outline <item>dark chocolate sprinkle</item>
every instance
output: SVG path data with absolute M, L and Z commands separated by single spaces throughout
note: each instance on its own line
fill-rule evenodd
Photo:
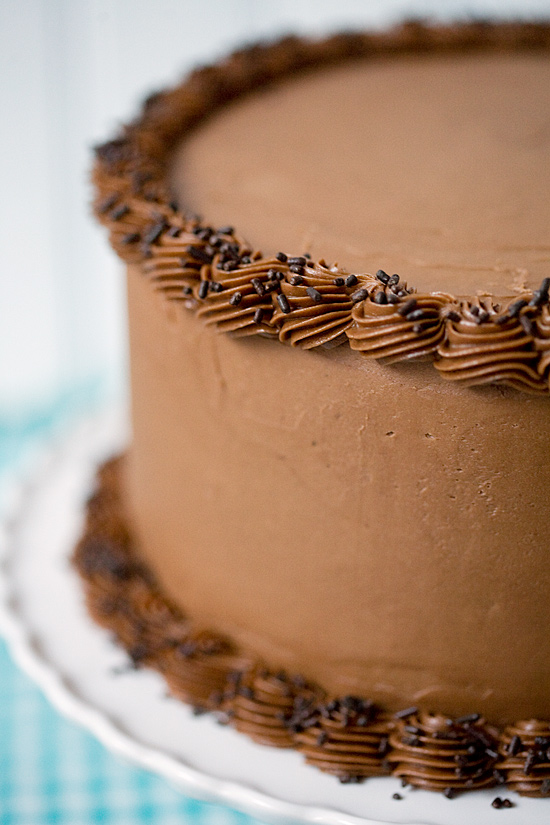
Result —
M 333 280 L 333 284 L 338 287 L 342 287 L 345 285 L 345 281 L 343 277 L 338 277 Z
M 386 294 L 383 290 L 380 290 L 375 294 L 373 299 L 374 303 L 381 305 L 387 304 L 388 302 Z
M 376 272 L 376 277 L 381 283 L 386 284 L 390 281 L 390 276 L 384 271 L 380 269 Z
M 251 279 L 251 284 L 256 292 L 262 298 L 265 292 L 264 287 L 260 279 L 256 278 Z
M 121 219 L 127 215 L 131 211 L 127 205 L 123 204 L 118 207 L 111 212 L 109 216 L 113 221 L 117 221 Z
M 209 281 L 205 280 L 202 280 L 199 286 L 198 292 L 198 296 L 201 300 L 205 299 L 208 293 L 209 289 Z
M 212 262 L 212 255 L 208 254 L 203 248 L 194 246 L 187 246 L 186 252 L 194 259 L 202 263 L 209 264 Z
M 110 211 L 118 201 L 119 197 L 119 193 L 114 193 L 103 200 L 98 204 L 97 209 L 98 214 L 104 214 Z
M 283 263 L 287 262 L 288 259 L 286 254 L 282 252 L 278 252 L 276 256 L 275 256 L 277 260 Z
M 523 765 L 523 771 L 525 775 L 529 775 L 536 761 L 536 753 L 532 750 L 528 752 Z
M 184 296 L 188 296 L 192 294 L 193 291 L 191 287 L 187 285 L 183 287 L 182 290 Z
M 459 726 L 468 726 L 480 720 L 480 713 L 472 713 L 455 719 L 455 724 Z
M 527 305 L 527 300 L 521 299 L 511 304 L 507 311 L 510 318 L 514 318 L 518 316 L 522 308 Z
M 414 309 L 405 316 L 407 321 L 414 321 L 423 320 L 425 317 L 425 313 L 423 309 L 419 308 L 420 309 Z
M 295 274 L 299 275 L 303 275 L 304 271 L 304 267 L 298 264 L 292 264 L 290 265 L 289 266 L 289 271 Z
M 287 298 L 284 294 L 278 294 L 277 297 L 277 301 L 280 307 L 281 311 L 285 314 L 291 313 L 291 308 Z
M 451 799 L 455 798 L 455 789 L 451 787 L 446 787 L 443 793 L 445 797 L 449 799 Z
M 205 707 L 198 705 L 196 705 L 192 707 L 192 714 L 197 717 L 203 715 L 207 713 L 207 709 Z
M 400 302 L 399 298 L 395 293 L 390 291 L 391 292 L 386 293 L 387 302 L 390 304 L 396 304 Z
M 545 778 L 541 784 L 540 791 L 541 795 L 546 796 L 550 794 L 550 778 Z
M 234 227 L 230 226 L 225 226 L 218 229 L 217 230 L 217 234 L 222 235 L 233 235 L 234 229 Z
M 210 284 L 210 291 L 216 293 L 223 291 L 223 285 L 221 282 L 217 281 L 211 281 Z
M 262 322 L 263 318 L 264 312 L 263 308 L 259 307 L 255 312 L 254 317 L 254 321 L 256 324 L 260 324 Z
M 141 238 L 140 234 L 136 232 L 132 232 L 124 235 L 121 239 L 121 244 L 128 245 L 133 244 L 138 242 Z
M 309 286 L 306 291 L 309 296 L 313 301 L 317 303 L 322 301 L 322 296 L 320 292 L 315 288 L 311 286 Z
M 229 301 L 230 305 L 233 306 L 238 306 L 242 301 L 243 296 L 241 292 L 235 292 L 231 297 Z
M 316 743 L 318 746 L 323 746 L 326 742 L 328 738 L 328 735 L 326 731 L 322 730 L 319 734 L 317 738 Z
M 303 284 L 304 280 L 303 276 L 299 275 L 296 275 L 290 278 L 290 284 L 294 286 L 298 286 Z
M 358 279 L 355 274 L 351 274 L 345 278 L 345 286 L 350 288 L 358 284 Z
M 389 737 L 385 736 L 381 738 L 378 748 L 378 753 L 382 756 L 386 755 L 389 745 Z
M 280 281 L 284 279 L 284 273 L 279 270 L 273 268 L 269 268 L 267 272 L 267 277 L 275 280 Z
M 398 315 L 406 316 L 416 308 L 417 302 L 415 298 L 411 298 L 404 303 L 397 309 Z
M 402 800 L 402 795 L 396 792 L 392 795 L 392 799 L 397 800 Z
M 361 288 L 355 292 L 351 296 L 351 300 L 355 303 L 365 300 L 368 296 L 368 290 L 365 288 Z
M 503 800 L 499 797 L 497 797 L 493 799 L 491 804 L 493 808 L 500 809 L 503 807 Z
M 418 711 L 418 707 L 414 706 L 399 711 L 394 714 L 394 718 L 399 719 L 405 719 L 417 713 Z
M 181 232 L 182 231 L 180 227 L 173 225 L 168 229 L 167 234 L 170 237 L 178 237 Z
M 519 320 L 522 327 L 526 334 L 535 337 L 537 334 L 537 327 L 534 321 L 526 315 L 522 315 Z
M 388 282 L 388 286 L 393 287 L 391 286 L 395 286 L 399 283 L 400 277 L 398 274 L 392 274 L 389 279 Z
M 481 324 L 486 323 L 490 318 L 490 313 L 485 310 L 479 313 L 476 319 L 476 323 Z
M 511 738 L 508 747 L 508 756 L 514 756 L 521 750 L 522 746 L 521 740 L 517 734 Z
M 287 259 L 290 268 L 293 265 L 301 266 L 301 267 L 305 266 L 306 262 L 306 258 L 303 256 L 299 256 L 295 257 L 291 257 Z
M 150 228 L 145 234 L 143 239 L 146 244 L 152 244 L 156 242 L 159 238 L 167 226 L 163 220 Z
M 506 798 L 502 800 L 502 807 L 505 808 L 509 808 L 507 809 L 514 807 L 514 804 L 510 799 Z
M 402 736 L 402 743 L 411 747 L 421 747 L 422 743 L 419 737 L 415 736 Z

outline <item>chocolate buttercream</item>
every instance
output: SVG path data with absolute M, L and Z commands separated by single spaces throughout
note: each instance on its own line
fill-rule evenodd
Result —
M 113 632 L 128 652 L 133 667 L 149 666 L 163 674 L 171 695 L 191 703 L 197 713 L 209 710 L 216 713 L 221 723 L 230 724 L 259 743 L 301 751 L 307 763 L 347 783 L 390 774 L 415 787 L 446 792 L 473 790 L 506 782 L 511 789 L 528 796 L 550 796 L 550 722 L 536 720 L 520 721 L 499 731 L 474 712 L 456 720 L 410 707 L 392 716 L 368 699 L 350 695 L 331 698 L 322 688 L 299 677 L 269 670 L 263 662 L 245 655 L 226 637 L 199 631 L 193 619 L 186 616 L 166 598 L 137 554 L 125 520 L 120 491 L 121 459 L 108 462 L 99 473 L 98 488 L 87 504 L 86 528 L 73 557 L 85 585 L 88 608 L 96 620 Z
M 182 87 L 151 97 L 139 119 L 126 129 L 124 135 L 98 148 L 94 177 L 97 191 L 96 214 L 110 229 L 112 242 L 119 255 L 129 263 L 139 263 L 160 290 L 174 300 L 182 297 L 181 289 L 192 289 L 196 301 L 185 301 L 189 308 L 203 307 L 202 318 L 233 334 L 278 335 L 279 339 L 306 348 L 352 341 L 352 348 L 376 357 L 376 349 L 356 343 L 366 338 L 363 320 L 370 307 L 352 306 L 345 301 L 334 307 L 335 291 L 312 301 L 296 293 L 288 306 L 284 299 L 292 284 L 286 268 L 278 288 L 279 307 L 255 314 L 260 305 L 246 280 L 251 257 L 255 260 L 249 279 L 267 275 L 272 260 L 255 251 L 234 231 L 225 234 L 184 215 L 174 201 L 167 178 L 176 141 L 189 136 L 216 108 L 261 86 L 303 71 L 353 59 L 350 82 L 356 81 L 358 70 L 365 76 L 388 70 L 390 88 L 395 90 L 392 74 L 397 55 L 413 75 L 420 64 L 411 63 L 410 55 L 437 56 L 442 63 L 426 67 L 438 77 L 467 76 L 455 95 L 467 97 L 464 90 L 473 87 L 475 74 L 480 71 L 488 90 L 496 80 L 505 93 L 527 83 L 539 105 L 530 105 L 529 114 L 544 119 L 524 135 L 519 127 L 521 116 L 501 127 L 508 138 L 495 148 L 489 136 L 488 148 L 466 182 L 471 187 L 485 170 L 489 176 L 484 192 L 489 192 L 489 202 L 483 201 L 484 232 L 493 251 L 481 253 L 479 261 L 472 264 L 453 262 L 453 252 L 446 262 L 421 262 L 416 251 L 416 264 L 410 258 L 403 274 L 410 281 L 412 271 L 422 281 L 421 272 L 441 270 L 440 284 L 462 281 L 483 291 L 488 287 L 501 297 L 503 288 L 523 290 L 538 272 L 547 275 L 548 253 L 545 213 L 546 195 L 531 204 L 542 184 L 540 162 L 545 150 L 544 121 L 545 79 L 550 65 L 547 55 L 550 39 L 550 27 L 545 24 L 519 24 L 469 25 L 430 29 L 420 25 L 405 26 L 390 33 L 340 36 L 319 42 L 287 40 L 272 45 L 244 50 L 219 65 L 196 71 Z M 474 371 L 469 367 L 453 369 L 453 328 L 432 318 L 447 344 L 442 350 L 444 363 L 438 368 L 441 375 L 466 384 L 503 383 L 524 390 L 548 393 L 548 383 L 541 376 L 547 367 L 539 368 L 544 346 L 533 335 L 529 346 L 533 357 L 517 363 L 512 344 L 507 358 L 501 349 L 491 363 L 491 350 L 480 345 L 480 368 Z M 437 362 L 441 353 L 426 341 L 427 324 L 416 324 L 418 341 L 411 340 L 407 346 L 391 348 L 390 362 L 418 354 L 432 354 Z M 517 185 L 502 190 L 504 159 L 512 156 L 518 159 L 513 172 L 527 178 L 521 190 L 522 206 L 508 211 L 501 209 L 507 198 L 519 198 Z M 534 282 L 526 297 L 533 303 L 529 318 L 536 325 L 548 301 L 547 279 L 537 293 Z M 484 101 L 491 112 L 483 129 L 498 129 L 504 104 L 499 94 Z M 224 283 L 230 289 L 244 288 L 249 297 L 225 307 L 226 299 L 208 285 Z M 206 146 L 208 163 L 198 167 L 200 179 L 208 169 L 222 172 L 212 162 L 209 144 L 199 132 L 193 145 Z M 508 237 L 518 221 L 532 241 L 527 247 Z M 476 136 L 475 126 L 464 134 L 472 144 L 472 152 L 465 143 L 466 160 L 488 135 Z M 467 298 L 459 291 L 462 302 L 448 295 L 445 303 L 460 314 L 460 308 L 476 300 L 477 295 Z M 459 223 L 469 212 L 461 202 L 453 203 L 450 213 Z M 507 78 L 508 56 L 513 50 L 517 56 L 513 64 L 519 66 L 519 74 Z M 427 152 L 436 165 L 441 146 L 433 123 L 436 144 Z M 336 265 L 328 267 L 335 278 L 347 278 L 350 270 Z M 189 197 L 189 162 L 184 167 L 184 203 Z M 312 262 L 313 280 L 323 276 L 326 266 Z M 376 287 L 376 278 L 371 274 L 360 279 L 368 285 L 367 294 Z M 469 217 L 464 224 L 471 237 L 480 228 Z M 455 240 L 463 251 L 468 242 L 461 228 Z M 433 237 L 424 242 L 424 250 L 441 246 Z M 413 248 L 415 234 L 408 229 L 401 232 Z M 441 209 L 439 200 L 447 191 L 440 185 L 434 208 Z M 412 153 L 427 150 L 412 140 Z M 446 184 L 450 192 L 460 184 L 454 179 Z M 331 231 L 323 232 L 323 241 L 328 248 Z M 270 193 L 270 181 L 263 181 L 261 190 Z M 452 97 L 453 91 L 444 91 L 438 100 Z M 232 169 L 232 161 L 223 159 L 223 169 Z M 366 59 L 364 70 L 356 64 L 360 56 Z M 311 78 L 307 75 L 303 84 L 307 95 Z M 469 118 L 478 103 L 469 101 Z M 527 96 L 514 92 L 516 104 Z M 427 90 L 434 86 L 429 77 L 424 79 Z M 501 263 L 511 255 L 516 264 Z M 211 201 L 214 208 L 219 197 L 215 194 Z M 348 139 L 352 139 L 348 128 L 343 124 Z M 487 329 L 489 336 L 501 330 Z M 262 130 L 262 141 L 270 133 Z M 230 181 L 229 190 L 232 198 L 234 189 Z M 409 157 L 408 169 L 415 168 Z M 287 210 L 292 225 L 292 210 Z M 383 327 L 383 312 L 378 319 Z

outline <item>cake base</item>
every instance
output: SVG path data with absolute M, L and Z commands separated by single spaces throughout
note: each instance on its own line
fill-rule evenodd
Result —
M 113 631 L 136 667 L 148 666 L 162 673 L 171 694 L 193 706 L 197 714 L 209 711 L 262 744 L 300 750 L 307 762 L 351 784 L 372 776 L 394 775 L 413 786 L 453 793 L 504 783 L 525 796 L 550 795 L 550 723 L 531 720 L 520 721 L 501 730 L 485 724 L 476 712 L 454 720 L 437 713 L 437 708 L 406 708 L 392 715 L 362 696 L 331 697 L 320 687 L 243 654 L 231 640 L 216 631 L 200 630 L 165 597 L 136 552 L 122 506 L 120 483 L 122 457 L 104 464 L 98 476 L 98 489 L 88 502 L 86 527 L 73 558 L 85 584 L 88 608 L 95 621 Z

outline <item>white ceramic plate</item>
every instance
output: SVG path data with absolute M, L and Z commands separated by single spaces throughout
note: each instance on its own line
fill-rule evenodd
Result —
M 88 729 L 111 750 L 160 775 L 195 797 L 224 803 L 266 821 L 318 823 L 322 825 L 378 825 L 397 822 L 403 825 L 501 825 L 541 825 L 550 821 L 550 800 L 530 800 L 497 790 L 481 791 L 449 800 L 440 795 L 401 787 L 395 779 L 372 779 L 360 785 L 341 785 L 337 780 L 305 765 L 299 754 L 256 745 L 242 735 L 219 725 L 210 717 L 195 718 L 186 706 L 166 697 L 162 679 L 153 672 L 124 670 L 125 656 L 110 640 L 108 634 L 94 625 L 85 613 L 79 580 L 67 560 L 82 527 L 84 501 L 91 490 L 95 468 L 100 460 L 121 449 L 125 442 L 125 416 L 112 410 L 82 423 L 71 436 L 51 449 L 30 482 L 21 488 L 18 506 L 3 531 L 0 554 L 0 623 L 18 663 L 35 680 L 59 710 Z M 496 810 L 490 806 L 496 794 L 513 799 L 515 808 Z M 395 791 L 403 795 L 401 802 L 391 799 Z

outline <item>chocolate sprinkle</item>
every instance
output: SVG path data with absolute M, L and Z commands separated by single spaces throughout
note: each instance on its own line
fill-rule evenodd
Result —
M 241 292 L 235 292 L 231 297 L 229 301 L 229 302 L 231 306 L 238 306 L 242 301 L 243 297 Z
M 376 278 L 382 283 L 386 285 L 389 281 L 390 280 L 390 276 L 384 271 L 380 269 L 381 270 L 378 270 L 376 274 Z
M 213 256 L 204 250 L 203 248 L 190 245 L 186 250 L 187 252 L 193 259 L 205 264 L 211 264 Z
M 417 706 L 413 706 L 408 708 L 407 708 L 394 713 L 394 719 L 405 719 L 415 714 L 419 711 Z
M 278 294 L 277 297 L 277 301 L 280 307 L 281 311 L 285 314 L 291 313 L 291 308 L 287 298 L 284 294 Z
M 351 296 L 351 300 L 355 303 L 365 300 L 368 296 L 368 290 L 365 288 L 361 288 L 355 292 Z
M 198 297 L 202 300 L 204 300 L 207 296 L 209 289 L 209 281 L 205 280 L 201 281 L 201 282 L 199 286 L 198 293 Z
M 262 298 L 265 292 L 264 287 L 261 281 L 257 278 L 253 278 L 251 281 L 251 284 L 256 292 Z
M 355 274 L 351 274 L 345 278 L 345 286 L 350 288 L 358 284 L 358 279 Z
M 403 303 L 397 310 L 398 314 L 402 316 L 406 316 L 416 308 L 417 302 L 415 298 L 411 298 Z
M 317 303 L 322 301 L 322 296 L 320 292 L 315 288 L 311 286 L 309 286 L 306 291 L 309 296 L 313 301 Z
M 287 262 L 288 258 L 286 254 L 282 252 L 278 252 L 275 257 L 276 257 L 276 259 L 282 263 L 283 263 Z

